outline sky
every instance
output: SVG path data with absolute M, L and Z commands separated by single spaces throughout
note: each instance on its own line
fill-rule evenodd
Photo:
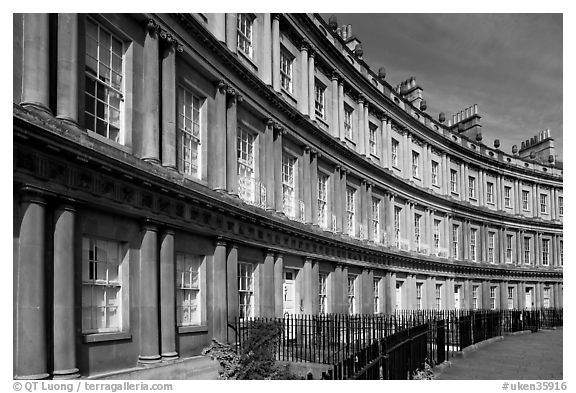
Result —
M 558 159 L 562 160 L 563 154 L 562 90 L 563 86 L 563 14 L 320 14 L 327 22 L 330 15 L 337 16 L 338 25 L 351 24 L 353 33 L 362 43 L 365 61 L 375 73 L 383 65 L 387 72 L 386 79 L 393 87 L 413 75 L 422 89 L 428 108 L 426 112 L 438 119 L 438 112 L 445 112 L 447 121 L 455 113 L 477 103 L 482 125 L 483 143 L 492 148 L 494 139 L 500 139 L 500 149 L 511 154 L 512 146 L 535 135 L 548 127 L 554 140 Z

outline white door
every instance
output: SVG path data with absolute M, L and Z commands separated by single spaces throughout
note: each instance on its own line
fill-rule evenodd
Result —
M 397 310 L 402 309 L 402 284 L 401 282 L 397 282 L 396 285 L 396 308 Z
M 460 287 L 458 286 L 457 285 L 454 289 L 454 301 L 455 309 L 459 310 L 460 308 L 460 301 L 461 303 L 460 296 Z
M 525 308 L 529 310 L 531 310 L 533 307 L 533 303 L 532 288 L 526 288 L 525 295 Z
M 283 273 L 283 315 L 296 314 L 295 289 L 295 272 L 290 270 L 285 270 Z

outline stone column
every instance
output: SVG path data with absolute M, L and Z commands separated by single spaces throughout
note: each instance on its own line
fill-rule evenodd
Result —
M 265 173 L 266 201 L 266 210 L 271 211 L 275 211 L 275 166 L 282 164 L 276 163 L 277 159 L 274 153 L 274 123 L 272 119 L 268 119 L 264 136 L 265 144 L 264 148 L 266 161 Z
M 514 192 L 513 196 L 514 200 L 514 213 L 516 214 L 520 214 L 521 212 L 521 196 L 519 184 L 519 180 L 518 179 L 514 179 Z
M 340 312 L 344 314 L 349 314 L 348 299 L 348 266 L 344 265 L 342 267 L 341 280 L 342 290 L 340 293 L 340 301 L 341 305 Z M 357 311 L 357 307 L 355 307 L 355 311 Z
M 311 223 L 314 225 L 318 225 L 318 168 L 318 152 L 313 148 L 310 155 L 311 159 L 310 164 L 310 180 L 311 188 L 310 197 L 310 201 Z
M 281 88 L 280 79 L 280 71 L 281 67 L 280 62 L 280 25 L 279 20 L 281 14 L 275 13 L 272 16 L 272 82 L 273 88 L 276 92 L 280 92 Z
M 540 212 L 538 200 L 538 195 L 537 187 L 536 183 L 532 183 L 532 213 L 533 217 L 538 217 L 540 216 Z
M 262 50 L 260 51 L 261 55 L 261 74 L 263 82 L 268 85 L 272 85 L 272 37 L 271 16 L 270 12 L 263 14 L 263 21 L 262 26 L 263 30 L 262 35 Z
M 443 194 L 450 195 L 450 189 L 449 185 L 450 175 L 450 171 L 447 162 L 447 156 L 445 152 L 442 152 L 441 155 L 441 175 L 440 173 L 441 179 L 441 193 Z
M 524 263 L 523 252 L 523 242 L 524 232 L 518 229 L 517 234 L 517 265 L 521 265 Z
M 159 96 L 160 77 L 159 72 L 159 52 L 158 27 L 154 21 L 149 20 L 146 35 L 144 40 L 143 57 L 143 82 L 142 113 L 141 146 L 141 159 L 155 163 L 159 163 L 159 145 L 160 141 L 159 128 Z
M 430 309 L 436 309 L 435 289 L 436 285 L 436 278 L 433 276 L 428 276 L 426 280 L 426 300 L 425 307 L 429 308 Z
M 338 122 L 340 140 L 345 141 L 344 117 L 344 81 L 340 77 L 338 85 L 338 114 L 339 124 Z
M 226 43 L 226 14 L 224 13 L 216 13 L 212 14 L 214 26 L 214 28 L 213 32 L 216 38 L 221 42 Z
M 300 59 L 301 81 L 299 94 L 298 101 L 298 110 L 304 115 L 309 115 L 308 106 L 309 108 L 308 93 L 308 48 L 309 44 L 305 41 L 302 41 L 300 48 Z
M 366 137 L 364 127 L 365 129 L 364 107 L 364 103 L 365 99 L 361 94 L 357 101 L 357 109 L 356 111 L 358 119 L 358 124 L 357 131 L 358 137 L 356 141 L 356 148 L 358 153 L 363 155 L 367 155 L 365 137 Z
M 284 266 L 283 261 L 283 254 L 279 253 L 275 253 L 274 270 L 274 299 L 275 317 L 283 317 L 283 270 Z
M 387 314 L 393 313 L 395 311 L 396 299 L 396 273 L 387 271 L 384 278 L 385 282 L 385 291 L 383 295 L 384 296 L 385 306 L 384 312 Z
M 233 89 L 229 88 L 227 92 L 226 119 L 226 181 L 227 191 L 232 195 L 238 195 L 238 179 L 237 156 L 237 103 L 242 101 L 242 97 Z M 259 193 L 259 189 L 255 192 Z
M 154 363 L 160 361 L 159 346 L 158 280 L 158 272 L 159 268 L 158 253 L 158 231 L 156 225 L 147 219 L 142 228 L 142 239 L 140 253 L 140 258 L 139 275 L 140 273 L 139 289 L 140 311 L 139 310 L 140 326 L 140 352 L 138 360 L 139 363 Z
M 508 283 L 507 281 L 504 281 L 500 282 L 500 302 L 499 307 L 502 311 L 508 309 L 507 299 L 508 297 L 507 289 L 508 287 Z
M 274 254 L 274 250 L 266 250 L 265 255 L 264 262 L 261 267 L 260 282 L 261 291 L 260 293 L 261 297 L 260 302 L 261 307 L 260 312 L 260 316 L 267 318 L 272 318 L 275 314 L 275 275 L 274 266 L 275 268 Z
M 312 314 L 316 316 L 319 312 L 319 267 L 320 261 L 315 261 L 312 266 L 311 276 L 311 280 L 312 286 L 311 285 L 312 293 L 311 291 L 312 303 Z
M 374 223 L 373 221 L 374 217 L 374 213 L 372 207 L 372 203 L 373 199 L 372 190 L 373 185 L 371 183 L 367 183 L 367 191 L 366 195 L 368 216 L 367 217 L 367 234 L 366 238 L 370 241 L 375 241 L 374 236 Z M 380 219 L 378 225 L 382 225 Z M 379 242 L 381 239 L 375 239 Z
M 333 188 L 334 202 L 333 213 L 336 217 L 336 230 L 339 234 L 343 232 L 342 221 L 342 214 L 343 216 L 342 207 L 342 200 L 341 175 L 341 166 L 337 165 L 334 172 L 333 179 Z
M 175 42 L 171 41 L 163 48 L 162 65 L 162 157 L 162 165 L 171 169 L 177 169 L 177 155 L 176 110 L 176 77 Z
M 23 38 L 22 91 L 22 105 L 30 105 L 38 107 L 46 111 L 50 111 L 49 106 L 49 81 L 50 77 L 49 62 L 49 14 L 43 14 L 37 13 L 33 14 L 25 13 L 24 17 Z
M 226 13 L 226 43 L 228 48 L 231 52 L 236 53 L 237 51 L 237 13 Z
M 347 181 L 347 174 L 348 170 L 344 168 L 341 168 L 341 182 L 340 184 L 341 206 L 340 208 L 342 212 L 341 216 L 342 222 L 342 232 L 347 234 L 347 222 L 346 203 Z
M 305 210 L 304 215 L 305 223 L 309 224 L 312 223 L 312 217 L 311 212 L 312 208 L 311 203 L 311 184 L 310 161 L 310 149 L 307 145 L 303 150 L 302 161 L 303 159 L 303 178 L 300 187 L 302 187 L 302 191 L 301 195 L 305 206 Z
M 238 283 L 238 246 L 234 243 L 230 243 L 227 248 L 226 263 L 226 285 L 227 291 L 226 295 L 227 301 L 227 322 L 233 325 L 235 320 L 239 317 L 239 306 Z M 227 332 L 227 342 L 231 343 L 236 341 L 236 333 L 232 328 L 228 327 Z
M 74 275 L 75 265 L 74 250 L 75 228 L 75 209 L 71 204 L 65 203 L 57 208 L 54 217 L 55 222 L 54 231 L 54 237 L 53 312 L 53 331 L 54 359 L 53 370 L 54 379 L 67 379 L 79 377 L 76 361 L 75 340 L 75 316 Z
M 214 117 L 211 122 L 213 125 L 208 133 L 208 177 L 211 187 L 216 190 L 226 190 L 226 99 L 226 91 L 227 85 L 222 81 L 218 81 L 215 85 L 215 104 Z
M 21 204 L 22 217 L 18 237 L 18 261 L 14 273 L 15 318 L 14 329 L 14 379 L 44 379 L 49 377 L 48 368 L 46 307 L 45 303 L 46 285 L 45 260 L 46 256 L 45 237 L 45 200 L 41 194 L 32 189 L 24 189 Z
M 309 53 L 308 64 L 308 95 L 309 111 L 309 115 L 311 120 L 315 120 L 315 69 L 314 56 L 315 54 L 312 48 Z
M 227 324 L 228 319 L 227 302 L 227 267 L 226 242 L 218 238 L 214 251 L 212 267 L 212 299 L 211 303 L 212 309 L 212 337 L 222 342 L 229 340 Z M 237 281 L 237 279 L 232 281 Z
M 461 301 L 463 305 L 462 308 L 465 309 L 472 309 L 473 304 L 472 291 L 472 283 L 469 279 L 465 279 L 467 280 L 464 280 L 463 291 L 463 298 L 464 296 L 463 303 L 461 299 Z
M 409 150 L 408 146 L 409 142 L 409 134 L 406 128 L 402 133 L 403 140 L 402 147 L 402 153 L 399 152 L 400 156 L 398 160 L 401 166 L 401 170 L 403 177 L 407 179 L 411 177 L 410 164 L 408 156 L 409 154 Z
M 462 163 L 460 163 L 460 180 L 461 178 L 460 185 L 460 200 L 463 201 L 467 201 L 467 191 L 466 182 L 467 180 L 465 176 L 465 165 L 462 161 Z
M 333 72 L 331 76 L 331 95 L 332 101 L 331 110 L 332 118 L 330 126 L 331 133 L 333 137 L 337 138 L 342 139 L 342 135 L 340 131 L 339 112 L 339 84 L 338 86 L 339 75 L 337 72 Z
M 482 169 L 478 169 L 478 193 L 477 198 L 479 207 L 480 206 L 486 206 L 487 200 L 487 193 L 484 191 L 487 190 L 487 185 L 485 181 L 484 170 Z M 493 197 L 497 204 L 497 199 L 495 195 L 493 196 Z M 494 188 L 497 188 L 496 184 Z M 493 190 L 494 194 L 495 194 L 495 190 Z
M 277 160 L 274 167 L 274 181 L 275 189 L 274 193 L 275 197 L 275 207 L 277 213 L 283 214 L 283 204 L 282 181 L 282 172 L 281 163 L 283 150 L 282 137 L 284 131 L 282 127 L 278 126 L 274 128 L 276 128 L 274 143 L 274 155 Z
M 447 227 L 446 234 L 446 244 L 448 257 L 452 258 L 456 258 L 457 256 L 458 255 L 454 255 L 452 244 L 453 240 L 453 220 L 452 216 L 448 214 L 446 217 L 446 223 Z
M 391 169 L 392 169 L 392 155 L 391 157 L 392 151 L 392 136 L 391 138 L 392 132 L 392 119 L 388 118 L 386 122 L 386 137 L 385 141 L 384 148 L 386 151 L 386 168 Z
M 56 114 L 59 119 L 69 121 L 73 123 L 78 123 L 78 82 L 79 78 L 78 59 L 78 14 L 58 14 L 58 35 L 57 58 L 57 103 Z
M 364 136 L 365 146 L 365 152 L 366 156 L 370 157 L 370 146 L 369 139 L 370 141 L 369 123 L 370 125 L 369 118 L 369 104 L 367 100 L 365 100 L 364 103 L 363 109 L 364 125 L 364 129 L 359 131 L 364 132 L 365 138 Z M 376 145 L 374 146 L 377 146 L 377 141 L 378 139 L 377 136 L 375 141 Z
M 178 354 L 176 350 L 176 322 L 175 311 L 176 307 L 175 296 L 175 261 L 174 240 L 175 232 L 171 229 L 165 229 L 161 237 L 160 256 L 160 305 L 161 355 L 163 360 L 172 360 L 178 358 Z
M 358 204 L 360 207 L 359 209 L 360 221 L 362 229 L 362 233 L 360 233 L 360 238 L 363 240 L 368 238 L 368 223 L 369 217 L 367 193 L 367 184 L 365 180 L 362 179 L 359 191 L 361 192 L 359 197 L 360 203 Z
M 309 258 L 304 258 L 304 263 L 302 271 L 303 277 L 303 296 L 304 314 L 313 314 L 313 298 L 312 294 L 313 290 L 313 286 L 318 282 L 313 281 L 312 268 L 313 261 Z
M 444 302 L 444 308 L 450 310 L 451 310 L 455 308 L 455 300 L 454 296 L 455 290 L 454 279 L 452 278 L 446 278 L 445 293 L 446 294 L 443 304 Z
M 557 206 L 556 200 L 557 196 L 556 195 L 556 190 L 553 186 L 550 189 L 550 219 L 553 220 L 557 219 L 557 215 L 556 208 L 557 210 L 556 204 Z

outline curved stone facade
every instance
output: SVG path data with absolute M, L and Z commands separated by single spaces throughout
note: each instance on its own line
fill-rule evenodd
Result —
M 562 307 L 563 223 L 562 170 L 558 165 L 503 152 L 480 143 L 480 115 L 473 105 L 447 123 L 436 121 L 423 110 L 422 91 L 412 79 L 395 88 L 370 69 L 353 39 L 313 14 L 177 14 L 71 15 L 15 14 L 14 19 L 14 360 L 14 376 L 32 378 L 95 375 L 199 354 L 212 338 L 232 340 L 227 323 L 237 317 L 327 313 L 390 313 L 397 309 L 508 308 Z M 542 142 L 553 143 L 549 135 L 542 134 Z

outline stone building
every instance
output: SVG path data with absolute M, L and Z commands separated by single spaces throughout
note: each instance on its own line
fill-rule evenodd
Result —
M 13 91 L 14 375 L 18 378 L 64 378 L 102 374 L 146 364 L 156 365 L 196 355 L 213 339 L 234 340 L 226 324 L 238 317 L 328 313 L 390 313 L 397 309 L 510 308 L 562 307 L 563 271 L 563 171 L 554 161 L 547 162 L 554 145 L 549 133 L 539 135 L 538 155 L 509 154 L 481 143 L 480 115 L 475 105 L 458 112 L 449 122 L 427 115 L 423 92 L 413 77 L 394 87 L 364 62 L 361 43 L 348 26 L 340 27 L 332 17 L 328 23 L 315 14 L 14 14 L 14 86 Z

